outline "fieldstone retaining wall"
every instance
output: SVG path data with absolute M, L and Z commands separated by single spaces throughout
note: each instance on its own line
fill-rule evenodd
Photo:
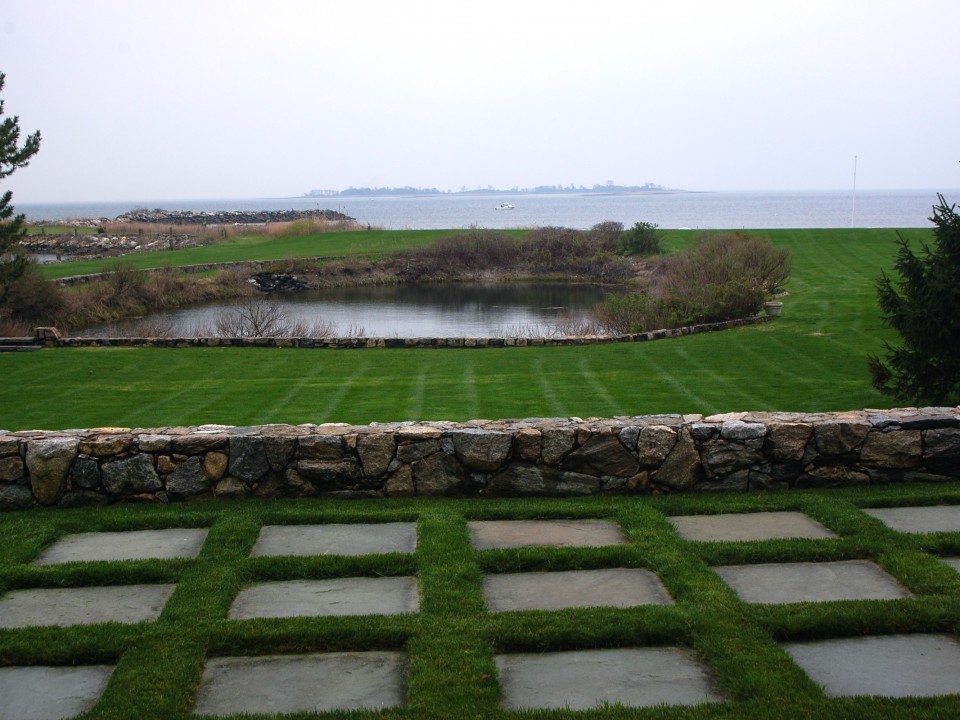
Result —
M 111 504 L 118 501 L 161 502 L 249 497 L 556 496 L 839 487 L 900 482 L 936 482 L 960 479 L 960 408 L 924 408 L 817 414 L 773 413 L 734 413 L 709 417 L 698 415 L 663 415 L 583 420 L 579 418 L 350 425 L 270 425 L 254 427 L 209 426 L 147 429 L 108 428 L 62 431 L 0 431 L 0 508 L 7 510 Z

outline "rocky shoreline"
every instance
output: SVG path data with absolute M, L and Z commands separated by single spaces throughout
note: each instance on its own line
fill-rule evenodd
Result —
M 151 210 L 139 209 L 117 216 L 114 221 L 120 223 L 139 223 L 169 225 L 207 225 L 264 224 L 278 222 L 290 222 L 303 219 L 316 219 L 332 222 L 351 222 L 353 218 L 335 210 L 321 209 L 303 211 L 293 210 L 249 211 L 244 210 L 196 212 L 188 211 L 170 211 L 158 209 Z

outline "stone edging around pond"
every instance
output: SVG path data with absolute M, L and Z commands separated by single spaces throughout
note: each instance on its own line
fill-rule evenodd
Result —
M 924 408 L 813 414 L 787 413 L 732 413 L 707 417 L 699 415 L 662 415 L 583 420 L 578 418 L 352 425 L 272 425 L 253 427 L 210 426 L 145 429 L 104 428 L 85 430 L 0 432 L 0 510 L 104 505 L 119 501 L 163 502 L 205 498 L 282 497 L 383 498 L 413 496 L 558 496 L 839 487 L 909 481 L 936 482 L 960 479 L 960 408 Z
M 92 338 L 78 337 L 62 338 L 54 328 L 36 328 L 37 343 L 47 347 L 155 347 L 176 348 L 199 347 L 256 347 L 322 349 L 403 348 L 488 348 L 546 346 L 575 346 L 647 341 L 671 338 L 756 324 L 770 320 L 769 316 L 755 316 L 722 322 L 612 336 L 596 335 L 586 336 L 481 338 L 463 337 L 422 337 L 418 338 L 380 337 L 347 337 L 335 338 L 283 337 L 229 338 L 209 337 L 174 338 Z

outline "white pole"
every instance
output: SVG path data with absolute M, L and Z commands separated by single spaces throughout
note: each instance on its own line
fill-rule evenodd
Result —
M 851 222 L 851 227 L 854 227 L 855 219 L 856 193 L 857 171 L 857 156 L 855 155 L 854 169 L 853 180 L 853 195 L 852 199 Z

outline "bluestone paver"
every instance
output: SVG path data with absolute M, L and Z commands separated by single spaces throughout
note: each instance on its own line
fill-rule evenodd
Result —
M 898 582 L 871 561 L 852 561 L 776 563 L 713 567 L 714 571 L 746 602 L 760 604 L 775 604 L 805 602 L 820 602 L 844 600 L 889 600 L 913 597 Z
M 0 628 L 14 628 L 30 626 L 66 626 L 106 622 L 135 623 L 156 620 L 176 586 L 172 584 L 144 584 L 96 587 L 27 589 L 11 591 L 0 597 Z
M 228 657 L 209 659 L 204 670 L 193 712 L 200 715 L 219 715 L 245 713 L 284 714 L 298 712 L 320 712 L 337 710 L 380 709 L 401 705 L 406 701 L 405 654 L 398 652 L 344 652 L 288 656 Z
M 381 614 L 388 615 L 416 612 L 419 607 L 417 581 L 414 577 L 360 578 L 355 577 L 323 580 L 300 580 L 258 583 L 239 592 L 230 609 L 229 618 L 239 620 L 257 618 L 279 618 L 313 616 L 340 616 Z
M 83 533 L 65 536 L 42 552 L 35 562 L 39 565 L 47 565 L 83 561 L 120 561 L 125 560 L 193 558 L 197 556 L 207 534 L 207 529 L 175 529 Z
M 513 520 L 473 521 L 468 523 L 473 548 L 480 549 L 511 548 L 532 546 L 547 547 L 588 547 L 620 545 L 626 542 L 618 526 L 614 522 L 596 519 L 586 520 Z
M 557 610 L 576 607 L 613 607 L 622 608 L 648 604 L 670 604 L 672 599 L 657 576 L 648 570 L 632 568 L 612 568 L 608 569 L 487 575 L 483 580 L 483 593 L 487 606 L 494 611 L 535 610 Z
M 945 558 L 942 560 L 952 567 L 958 572 L 960 572 L 960 558 Z
M 960 505 L 947 506 L 881 508 L 865 508 L 864 512 L 878 519 L 890 528 L 898 532 L 909 533 L 960 532 Z
M 504 654 L 495 657 L 503 690 L 502 703 L 505 709 L 563 708 L 586 710 L 605 703 L 619 703 L 631 707 L 642 707 L 660 704 L 675 705 L 694 705 L 723 699 L 713 686 L 709 671 L 690 653 L 682 648 L 632 648 L 527 654 Z
M 408 522 L 381 523 L 273 526 L 264 526 L 252 551 L 251 556 L 360 555 L 390 553 L 413 553 L 416 547 L 416 524 Z
M 905 635 L 870 636 L 818 641 L 786 643 L 782 646 L 800 667 L 831 696 L 874 695 L 892 697 L 929 696 L 960 693 L 960 642 L 952 635 L 930 634 L 909 634 Z
M 92 708 L 102 693 L 113 670 L 113 666 L 14 666 L 0 668 L 0 720 L 57 720 L 61 718 L 72 718 Z
M 759 541 L 777 539 L 797 538 L 820 539 L 837 537 L 834 533 L 815 520 L 800 512 L 777 512 L 735 513 L 710 515 L 675 516 L 667 518 L 676 528 L 681 537 L 687 540 L 707 542 L 724 541 Z

